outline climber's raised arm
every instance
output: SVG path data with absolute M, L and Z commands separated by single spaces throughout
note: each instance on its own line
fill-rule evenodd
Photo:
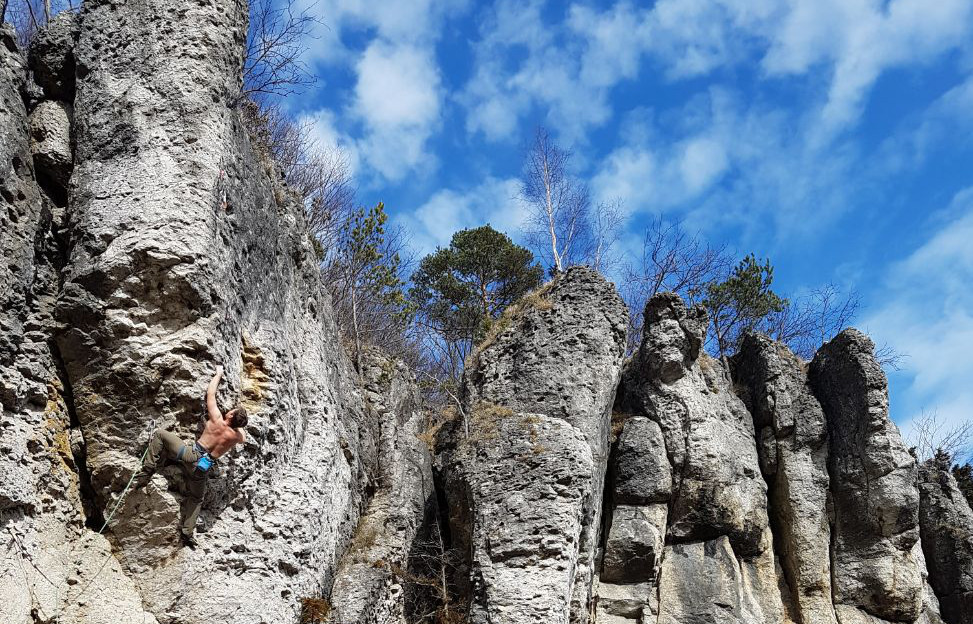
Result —
M 223 366 L 217 366 L 216 372 L 209 384 L 206 396 L 206 403 L 208 415 L 208 419 L 213 422 L 222 422 L 223 415 L 219 408 L 216 398 L 216 394 L 218 387 L 223 375 Z

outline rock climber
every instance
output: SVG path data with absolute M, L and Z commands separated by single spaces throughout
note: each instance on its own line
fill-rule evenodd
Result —
M 243 429 L 249 423 L 246 409 L 238 405 L 224 414 L 220 410 L 216 400 L 216 393 L 223 374 L 223 366 L 218 366 L 215 374 L 209 383 L 206 395 L 207 418 L 202 435 L 195 443 L 188 444 L 171 432 L 159 428 L 153 433 L 142 469 L 136 481 L 136 487 L 143 487 L 150 479 L 161 461 L 168 460 L 180 464 L 186 474 L 187 491 L 183 500 L 181 512 L 183 517 L 181 535 L 183 544 L 191 548 L 196 548 L 196 541 L 193 535 L 205 491 L 207 475 L 216 460 L 244 441 Z

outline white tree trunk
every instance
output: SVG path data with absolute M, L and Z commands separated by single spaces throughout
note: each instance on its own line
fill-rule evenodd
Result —
M 548 219 L 549 231 L 551 239 L 552 251 L 556 272 L 560 273 L 563 269 L 560 257 L 558 253 L 554 214 L 554 209 L 551 190 L 552 180 L 551 182 L 550 172 L 547 160 L 545 155 L 544 170 L 544 182 L 545 188 L 546 210 Z

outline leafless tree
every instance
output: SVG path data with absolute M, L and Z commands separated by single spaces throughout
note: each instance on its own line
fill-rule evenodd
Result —
M 612 270 L 617 264 L 619 260 L 614 252 L 614 248 L 620 237 L 625 220 L 621 199 L 613 199 L 599 204 L 591 211 L 589 220 L 589 231 L 586 237 L 585 263 L 598 271 L 605 273 Z
M 251 0 L 248 36 L 244 55 L 242 100 L 247 98 L 259 101 L 267 96 L 285 96 L 297 93 L 315 82 L 315 77 L 302 59 L 307 43 L 319 21 L 314 12 L 314 5 L 299 8 L 297 0 Z
M 641 337 L 645 304 L 655 294 L 668 291 L 677 293 L 691 305 L 699 302 L 702 298 L 706 284 L 727 274 L 732 264 L 724 247 L 711 246 L 700 235 L 687 233 L 679 221 L 667 222 L 658 216 L 646 230 L 640 256 L 624 268 L 622 293 L 629 306 L 629 351 L 636 349 Z
M 14 26 L 17 32 L 18 44 L 22 50 L 26 50 L 30 42 L 38 31 L 45 27 L 54 16 L 65 10 L 75 10 L 74 0 L 2 0 L 0 15 L 0 22 L 9 20 Z
M 935 410 L 929 411 L 923 410 L 912 422 L 908 439 L 908 443 L 915 448 L 919 460 L 923 461 L 934 457 L 939 453 L 945 453 L 953 461 L 962 463 L 973 455 L 973 420 L 967 420 L 953 424 L 943 421 Z
M 779 312 L 771 314 L 762 324 L 760 329 L 776 340 L 783 342 L 789 346 L 794 353 L 805 359 L 811 359 L 819 347 L 847 327 L 857 313 L 860 306 L 860 297 L 854 289 L 845 291 L 832 282 L 812 290 L 805 295 L 791 299 L 786 307 Z
M 568 170 L 572 152 L 559 147 L 544 127 L 538 127 L 533 142 L 527 151 L 522 178 L 521 197 L 529 209 L 524 232 L 528 241 L 542 259 L 556 272 L 561 272 L 583 255 L 581 239 L 586 236 L 590 229 L 589 219 L 590 197 L 587 187 L 572 176 Z

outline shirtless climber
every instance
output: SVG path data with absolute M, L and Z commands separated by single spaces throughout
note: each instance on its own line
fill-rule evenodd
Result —
M 161 461 L 169 460 L 181 465 L 186 474 L 187 491 L 182 504 L 183 519 L 181 533 L 183 544 L 195 549 L 196 544 L 193 534 L 205 491 L 208 471 L 218 458 L 230 451 L 235 445 L 244 442 L 243 428 L 248 424 L 247 410 L 238 405 L 224 415 L 219 409 L 216 399 L 216 392 L 223 374 L 223 367 L 219 366 L 207 389 L 206 400 L 208 416 L 203 432 L 198 441 L 189 445 L 170 432 L 158 428 L 151 438 L 142 471 L 137 479 L 136 487 L 145 486 Z

